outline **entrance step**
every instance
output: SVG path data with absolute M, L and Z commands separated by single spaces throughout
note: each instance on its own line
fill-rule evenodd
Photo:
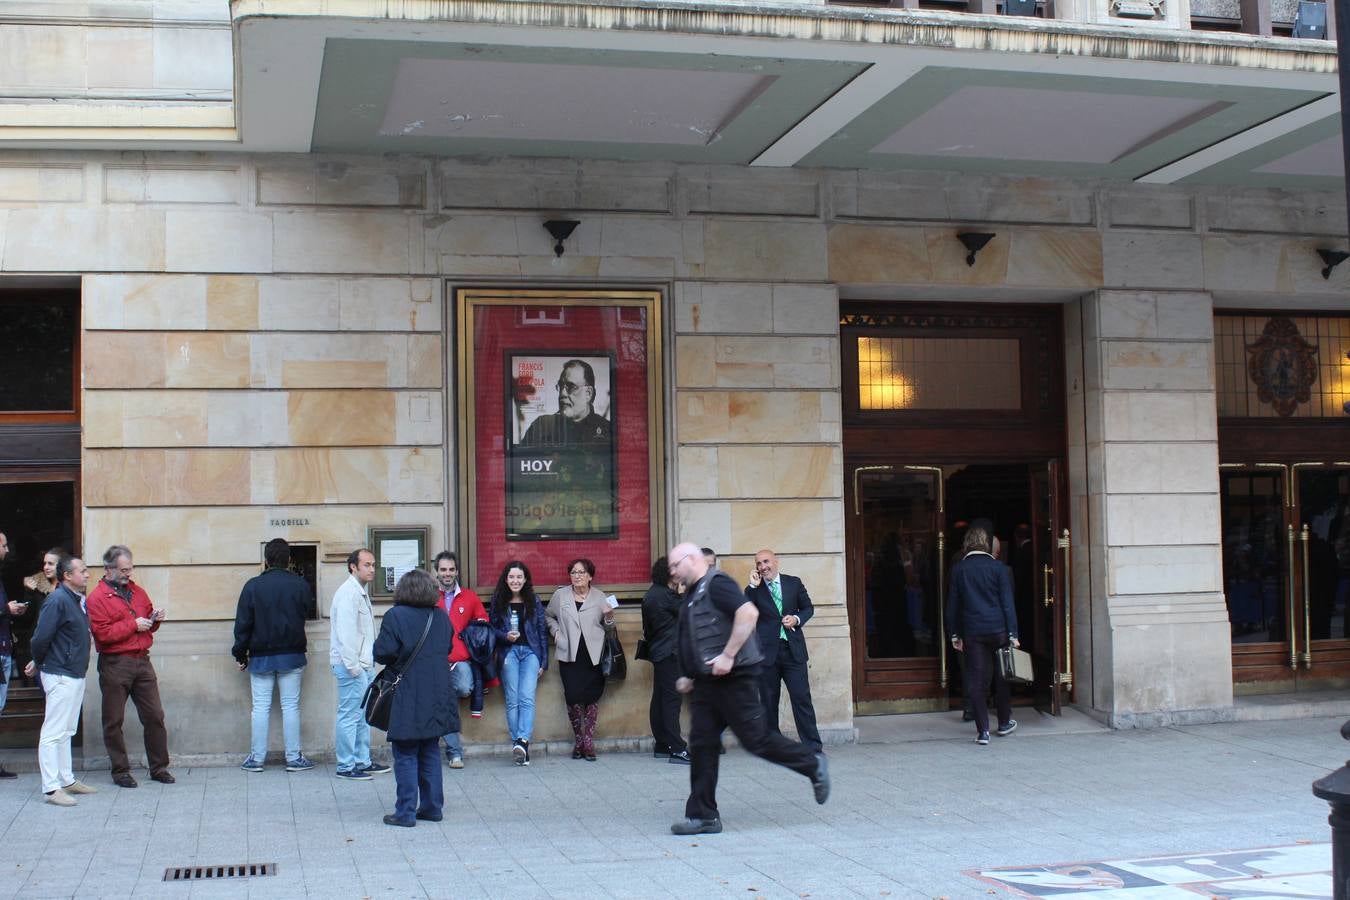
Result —
M 960 709 L 951 711 L 877 716 L 855 716 L 854 721 L 860 744 L 882 744 L 945 740 L 974 740 L 975 724 L 963 721 Z M 1017 737 L 1109 732 L 1107 726 L 1076 709 L 1065 708 L 1059 717 L 1045 715 L 1029 707 L 1014 707 L 1013 714 L 1018 723 Z
M 1235 697 L 1232 721 L 1265 721 L 1306 718 L 1329 717 L 1350 718 L 1350 691 L 1338 690 L 1308 693 L 1270 694 Z

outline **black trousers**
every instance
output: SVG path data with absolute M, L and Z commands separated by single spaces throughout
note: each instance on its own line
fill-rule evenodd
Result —
M 729 727 L 745 749 L 756 756 L 791 769 L 809 778 L 814 776 L 817 766 L 815 752 L 807 744 L 795 742 L 767 728 L 759 692 L 759 672 L 748 672 L 719 678 L 703 677 L 696 679 L 691 698 L 691 722 L 689 746 L 692 762 L 690 777 L 691 789 L 685 811 L 688 818 L 709 819 L 717 817 L 716 788 L 718 778 L 720 736 L 723 729 Z
M 967 680 L 977 731 L 981 733 L 990 731 L 986 691 L 974 688 L 979 685 L 988 684 L 987 678 L 992 675 L 999 726 L 1007 725 L 1011 718 L 1011 708 L 1009 687 L 997 665 L 994 654 L 997 649 L 1009 643 L 1008 633 L 1004 632 L 970 636 L 964 639 L 964 654 Z
M 793 661 L 787 640 L 780 639 L 777 657 L 774 663 L 762 664 L 762 681 L 761 690 L 768 726 L 773 732 L 780 733 L 779 720 L 779 709 L 782 685 L 786 684 L 799 739 L 819 753 L 823 746 L 818 730 L 809 685 L 808 667 L 806 663 Z
M 688 748 L 680 733 L 680 714 L 682 698 L 674 686 L 679 676 L 679 665 L 675 654 L 653 663 L 653 682 L 649 713 L 651 731 L 655 740 L 655 750 L 679 754 Z

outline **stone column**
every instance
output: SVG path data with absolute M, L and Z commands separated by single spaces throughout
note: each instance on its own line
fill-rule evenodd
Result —
M 721 567 L 744 585 L 757 550 L 768 547 L 779 554 L 783 571 L 803 578 L 817 611 L 805 628 L 811 660 L 811 684 L 819 729 L 827 742 L 853 738 L 851 660 L 845 593 L 838 317 L 838 297 L 833 285 L 682 282 L 675 290 L 675 348 L 676 540 L 688 540 L 717 550 Z M 791 731 L 792 717 L 785 690 L 779 720 L 785 732 Z
M 1078 699 L 1107 714 L 1114 726 L 1129 726 L 1214 718 L 1214 710 L 1232 706 L 1232 687 L 1228 617 L 1223 594 L 1219 516 L 1217 425 L 1212 354 L 1213 301 L 1207 293 L 1100 291 L 1081 301 L 1083 431 L 1086 511 L 1075 506 L 1075 516 L 1088 518 L 1089 593 L 1079 597 L 1077 643 L 1091 642 L 1090 696 Z

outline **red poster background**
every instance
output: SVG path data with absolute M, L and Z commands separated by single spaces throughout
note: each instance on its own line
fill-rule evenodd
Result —
M 475 470 L 462 475 L 476 481 L 476 558 L 478 571 L 470 574 L 474 583 L 492 588 L 506 562 L 518 558 L 530 568 L 535 589 L 546 600 L 555 587 L 567 583 L 567 562 L 578 557 L 590 558 L 596 566 L 595 584 L 602 589 L 614 584 L 648 584 L 652 559 L 648 395 L 647 309 L 638 307 L 526 304 L 509 306 L 479 305 L 474 312 Z M 524 352 L 556 353 L 558 348 L 613 351 L 616 362 L 611 419 L 615 445 L 618 522 L 618 538 L 546 540 L 507 540 L 505 519 L 507 442 L 506 428 L 511 399 L 507 392 L 506 354 Z

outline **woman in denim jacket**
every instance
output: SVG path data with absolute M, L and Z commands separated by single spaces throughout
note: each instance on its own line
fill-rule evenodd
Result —
M 512 742 L 512 753 L 515 765 L 530 765 L 529 746 L 534 720 L 537 681 L 548 664 L 548 633 L 543 604 L 535 594 L 528 566 L 517 560 L 512 560 L 504 567 L 493 592 L 490 607 L 490 620 L 497 637 L 500 677 L 504 688 L 507 726 Z

